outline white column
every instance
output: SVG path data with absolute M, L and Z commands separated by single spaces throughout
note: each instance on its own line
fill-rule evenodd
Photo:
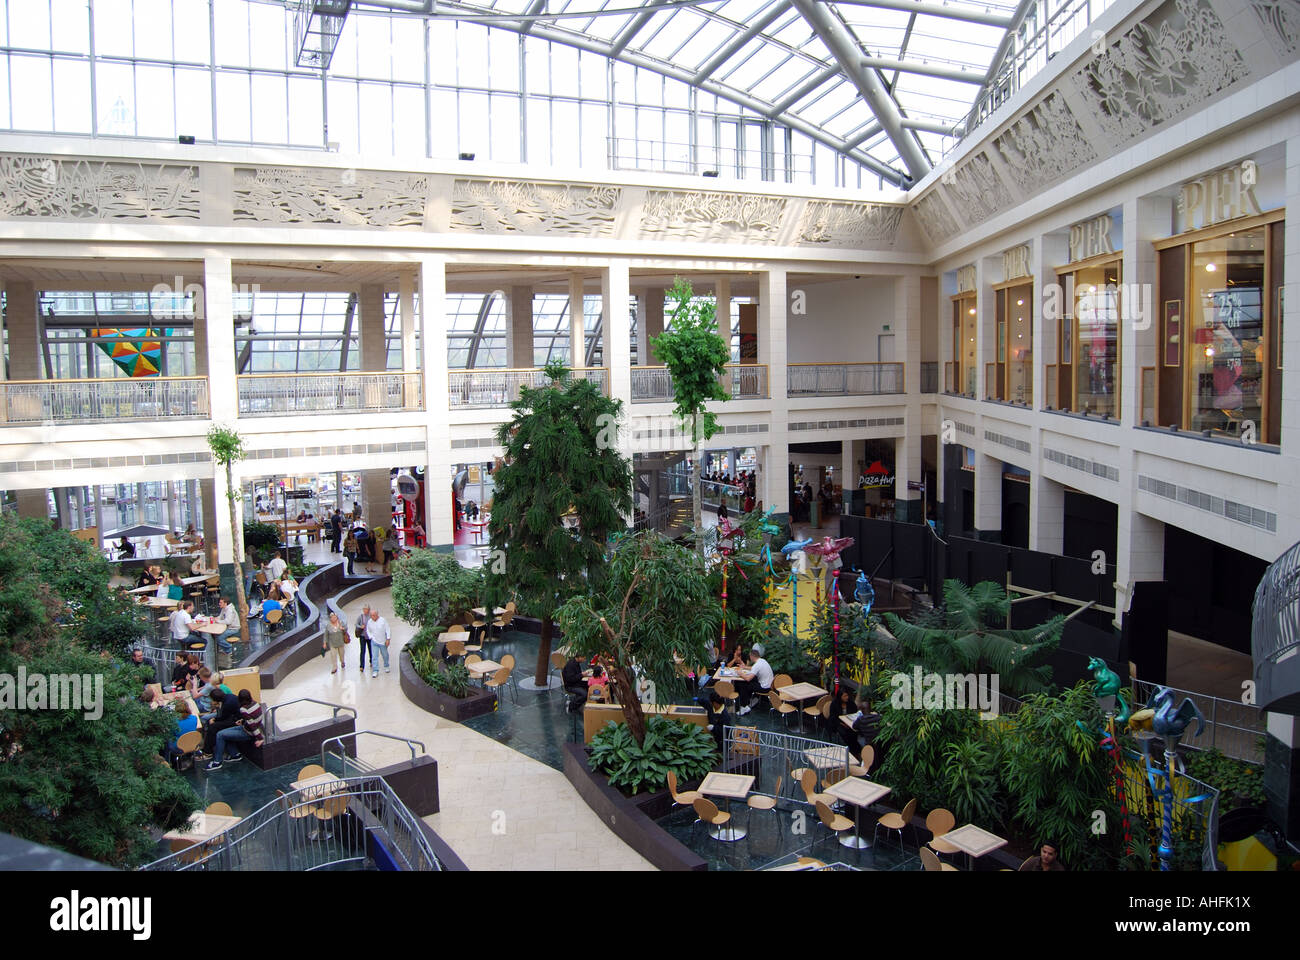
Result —
M 360 343 L 360 367 L 361 371 L 384 372 L 387 368 L 387 344 L 384 311 L 384 291 L 382 286 L 375 284 L 361 286 L 359 293 L 358 304 Z
M 580 274 L 572 274 L 569 279 L 570 350 L 570 363 L 573 368 L 586 367 L 585 331 L 584 280 Z
M 533 335 L 533 290 L 531 286 L 511 286 L 507 303 L 507 367 L 514 369 L 529 369 L 535 366 Z
M 718 334 L 726 341 L 729 357 L 731 346 L 732 335 L 731 324 L 731 289 L 729 277 L 719 277 L 716 282 L 716 293 Z
M 1052 554 L 1061 554 L 1063 549 L 1065 486 L 1042 475 L 1040 471 L 1034 469 L 1030 476 L 1030 516 L 1029 549 Z
M 984 257 L 976 260 L 977 317 L 976 330 L 976 399 L 988 399 L 986 365 L 996 360 L 996 296 L 991 284 L 1001 281 L 1002 269 L 1000 258 Z
M 204 259 L 204 307 L 202 320 L 196 320 L 196 329 L 201 326 L 206 347 L 209 384 L 209 405 L 212 417 L 216 423 L 234 427 L 238 409 L 232 290 L 232 271 L 230 258 L 209 257 Z M 219 516 L 225 514 L 224 509 L 218 509 Z M 230 536 L 228 519 L 226 537 Z
M 218 504 L 215 496 L 214 481 L 210 479 L 199 479 L 198 484 L 202 508 L 202 532 L 205 542 L 205 555 L 211 563 L 216 559 L 216 532 L 218 528 L 219 508 L 225 508 L 225 503 Z
M 907 274 L 895 277 L 893 293 L 893 321 L 891 329 L 894 334 L 895 360 L 903 362 L 906 397 L 905 435 L 896 441 L 895 464 L 895 517 L 912 522 L 924 522 L 924 505 L 921 501 L 921 492 L 908 489 L 909 482 L 922 480 L 921 435 L 921 402 L 920 383 L 922 304 L 920 276 Z
M 611 261 L 601 274 L 604 358 L 610 373 L 610 395 L 630 406 L 631 399 L 629 297 L 629 270 L 626 261 Z
M 17 381 L 44 379 L 37 301 L 34 285 L 26 281 L 11 281 L 5 285 L 6 305 L 5 317 L 6 333 L 9 349 L 9 362 L 10 378 Z
M 1119 614 L 1127 610 L 1131 601 L 1132 585 L 1138 581 L 1164 580 L 1164 523 L 1122 505 L 1118 511 L 1117 548 L 1118 555 L 1114 558 L 1106 558 L 1108 564 L 1114 562 L 1116 566 L 1117 608 L 1116 620 L 1120 619 Z
M 417 325 L 414 304 L 414 294 L 416 278 L 412 272 L 403 270 L 399 278 L 399 312 L 400 316 L 402 369 L 406 371 L 414 371 L 420 366 L 420 360 L 416 346 Z
M 1002 464 L 999 459 L 982 453 L 977 449 L 975 455 L 975 488 L 974 493 L 975 507 L 974 528 L 982 534 L 991 533 L 1000 533 L 1002 524 Z
M 788 308 L 787 274 L 783 267 L 763 271 L 759 276 L 758 335 L 759 362 L 767 364 L 771 406 L 765 476 L 758 477 L 765 507 L 774 507 L 776 515 L 787 516 L 789 511 L 789 481 L 788 470 L 789 454 L 786 363 Z
M 426 437 L 428 464 L 426 475 L 426 523 L 427 542 L 433 547 L 449 549 L 454 542 L 454 529 L 450 488 L 451 466 L 447 356 L 446 269 L 444 260 L 436 257 L 421 258 L 419 269 L 422 363 L 427 414 Z
M 228 501 L 228 488 L 224 469 L 214 463 L 213 496 L 215 508 L 217 555 L 218 563 L 222 565 L 234 563 L 234 537 L 240 537 L 242 543 L 242 523 L 238 523 L 242 507 L 236 500 L 236 529 L 232 531 Z M 237 492 L 241 489 L 240 463 L 235 463 L 232 469 L 233 483 Z M 205 530 L 205 539 L 210 536 Z
M 1168 234 L 1172 202 L 1167 198 L 1152 197 L 1129 200 L 1123 204 L 1122 222 L 1123 244 L 1121 312 L 1119 323 L 1120 351 L 1119 387 L 1122 423 L 1126 427 L 1139 426 L 1143 418 L 1141 399 L 1141 367 L 1156 367 L 1160 305 L 1155 302 L 1158 273 L 1158 259 L 1151 241 Z

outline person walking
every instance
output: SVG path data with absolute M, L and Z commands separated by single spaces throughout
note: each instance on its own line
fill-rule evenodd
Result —
M 337 614 L 331 611 L 325 630 L 323 644 L 326 649 L 335 655 L 336 664 L 331 673 L 336 674 L 345 667 L 344 649 L 347 641 L 347 633 L 345 624 L 341 622 Z
M 342 549 L 346 560 L 346 575 L 350 577 L 354 575 L 354 564 L 358 554 L 359 546 L 353 531 L 349 530 L 344 540 Z
M 367 653 L 369 653 L 373 667 L 374 656 L 369 633 L 370 609 L 368 605 L 364 605 L 355 625 L 355 634 L 359 644 L 360 667 L 361 675 L 365 675 Z
M 382 542 L 383 562 L 381 574 L 388 575 L 390 572 L 390 565 L 395 555 L 400 553 L 401 547 L 394 530 L 390 529 L 386 534 Z
M 342 536 L 342 519 L 339 511 L 335 509 L 329 519 L 329 525 L 331 541 L 331 553 L 342 553 L 340 543 Z
M 370 610 L 368 628 L 371 645 L 371 655 L 372 677 L 376 677 L 378 673 L 377 666 L 377 653 L 382 652 L 385 663 L 385 673 L 391 673 L 389 650 L 391 639 L 391 632 L 386 620 L 381 616 L 377 608 Z

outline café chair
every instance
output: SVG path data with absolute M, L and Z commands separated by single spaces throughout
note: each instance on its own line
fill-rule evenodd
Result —
M 779 690 L 787 686 L 791 685 L 793 681 L 790 675 L 782 673 L 775 676 L 772 683 L 772 690 Z
M 233 811 L 229 804 L 225 802 L 219 801 L 208 805 L 204 812 L 209 815 L 218 816 L 233 816 Z
M 827 710 L 831 702 L 831 698 L 829 694 L 820 698 L 814 705 L 803 708 L 803 714 L 811 718 L 824 718 Z
M 488 680 L 484 685 L 486 689 L 498 690 L 504 686 L 510 686 L 512 670 L 509 666 L 502 666 L 494 675 L 492 679 Z M 514 693 L 513 687 L 511 687 L 512 699 L 517 705 L 517 697 Z M 498 692 L 498 704 L 500 701 L 500 695 Z
M 679 806 L 693 807 L 695 801 L 702 795 L 696 790 L 678 792 L 677 787 L 678 782 L 675 772 L 670 770 L 667 774 L 667 784 L 673 803 L 674 809 Z
M 703 796 L 699 796 L 692 802 L 698 818 L 695 824 L 704 824 L 721 827 L 729 822 L 732 814 L 720 810 L 711 800 Z
M 820 821 L 838 838 L 840 834 L 853 829 L 854 821 L 847 817 L 833 812 L 825 802 L 819 800 L 814 804 Z
M 927 847 L 922 847 L 920 851 L 920 858 L 922 862 L 924 870 L 928 872 L 959 872 L 957 868 L 953 865 L 941 862 L 937 856 Z
M 817 780 L 817 771 L 813 768 L 804 768 L 800 771 L 799 782 L 808 804 L 813 805 L 819 802 L 824 803 L 829 806 L 837 802 L 836 798 L 827 794 L 816 792 Z
M 349 798 L 347 794 L 336 794 L 325 798 L 322 802 L 314 811 L 314 815 L 318 821 L 318 826 L 323 826 L 325 839 L 332 839 L 334 835 L 333 822 L 347 811 Z M 314 830 L 308 839 L 314 839 L 317 834 Z
M 323 766 L 316 764 L 309 764 L 300 769 L 296 778 L 297 782 L 309 779 L 313 777 L 324 775 L 326 772 Z
M 512 625 L 515 614 L 515 606 L 514 601 L 510 601 L 506 607 L 506 612 L 492 622 L 492 627 L 497 629 L 498 636 L 502 636 L 506 628 Z
M 769 714 L 773 711 L 777 712 L 783 719 L 787 720 L 786 725 L 788 730 L 788 717 L 798 712 L 798 708 L 786 701 L 782 700 L 774 688 L 768 693 L 769 705 L 770 703 Z
M 900 852 L 904 851 L 902 833 L 905 827 L 909 825 L 916 809 L 918 799 L 914 797 L 906 803 L 901 813 L 888 812 L 879 817 L 873 833 L 873 842 L 875 834 L 882 828 L 899 833 L 900 847 Z
M 177 741 L 178 753 L 174 759 L 175 767 L 179 771 L 182 760 L 191 759 L 194 753 L 203 746 L 203 734 L 197 730 L 192 730 L 180 736 Z
M 763 811 L 772 811 L 775 815 L 779 835 L 783 835 L 782 817 L 778 809 L 778 801 L 782 785 L 782 777 L 778 775 L 774 788 L 772 796 L 760 794 L 753 794 L 747 798 L 746 803 L 752 819 L 752 811 L 756 810 Z
M 943 808 L 936 808 L 927 815 L 926 822 L 926 829 L 933 835 L 927 845 L 938 854 L 955 854 L 961 852 L 960 849 L 943 839 L 943 835 L 952 830 L 955 825 L 955 816 L 949 811 Z
M 448 640 L 445 646 L 445 650 L 448 656 L 457 657 L 466 657 L 466 645 L 464 641 L 456 640 Z
M 874 762 L 874 748 L 870 745 L 862 747 L 861 763 L 855 763 L 850 755 L 848 771 L 850 776 L 859 777 L 867 777 Z
M 1026 869 L 1024 868 L 1036 857 L 1032 856 L 1025 859 L 1017 870 L 1018 871 Z
M 733 685 L 730 681 L 724 680 L 720 680 L 716 682 L 714 689 L 718 696 L 723 699 L 726 704 L 734 708 L 739 699 L 739 695 L 735 690 Z
M 277 789 L 276 793 L 279 801 L 285 809 L 291 820 L 302 821 L 315 815 L 316 804 L 300 800 L 291 804 L 288 796 L 283 790 Z

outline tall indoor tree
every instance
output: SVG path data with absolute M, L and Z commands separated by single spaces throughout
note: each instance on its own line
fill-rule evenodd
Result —
M 717 333 L 716 302 L 712 296 L 696 297 L 690 282 L 678 276 L 668 294 L 673 306 L 667 331 L 650 341 L 655 357 L 668 368 L 673 384 L 675 405 L 674 412 L 690 432 L 693 448 L 692 505 L 697 547 L 702 556 L 705 550 L 701 504 L 701 444 L 718 432 L 716 416 L 705 407 L 708 401 L 724 401 L 729 395 L 721 381 L 730 358 L 730 345 Z
M 706 643 L 717 636 L 722 620 L 721 601 L 712 588 L 705 562 L 698 554 L 649 530 L 619 538 L 600 583 L 593 589 L 573 596 L 557 613 L 568 646 L 575 656 L 588 657 L 599 654 L 605 663 L 629 730 L 639 746 L 645 742 L 646 723 L 638 695 L 636 677 L 653 681 L 656 702 L 672 702 L 671 692 L 681 689 L 678 663 L 694 669 L 707 663 Z
M 246 644 L 249 640 L 248 605 L 244 582 L 243 554 L 241 533 L 242 528 L 238 521 L 237 506 L 240 496 L 233 480 L 233 465 L 244 457 L 242 437 L 232 429 L 218 424 L 213 426 L 207 434 L 207 441 L 214 460 L 225 472 L 233 557 L 235 566 L 235 577 L 237 604 L 240 620 L 240 638 Z
M 497 440 L 506 449 L 502 465 L 494 474 L 493 508 L 489 526 L 491 548 L 487 560 L 487 601 L 493 605 L 515 597 L 522 611 L 541 620 L 541 637 L 534 682 L 543 689 L 548 683 L 554 613 L 568 597 L 587 590 L 601 576 L 609 534 L 625 528 L 625 516 L 632 511 L 632 474 L 630 464 L 611 440 L 622 412 L 622 402 L 608 398 L 591 380 L 570 377 L 563 364 L 553 363 L 545 369 L 550 382 L 539 388 L 522 387 L 520 398 L 511 404 L 514 417 L 498 429 Z

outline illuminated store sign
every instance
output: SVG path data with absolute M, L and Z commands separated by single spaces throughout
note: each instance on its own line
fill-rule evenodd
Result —
M 1068 262 L 1072 263 L 1076 261 L 1115 252 L 1111 238 L 1113 226 L 1113 219 L 1108 213 L 1098 217 L 1072 225 L 1069 229 L 1069 243 Z
M 1183 184 L 1178 199 L 1178 213 L 1182 232 L 1212 225 L 1229 220 L 1263 213 L 1254 191 L 1258 178 L 1258 168 L 1252 159 L 1239 164 L 1222 169 L 1205 177 Z

